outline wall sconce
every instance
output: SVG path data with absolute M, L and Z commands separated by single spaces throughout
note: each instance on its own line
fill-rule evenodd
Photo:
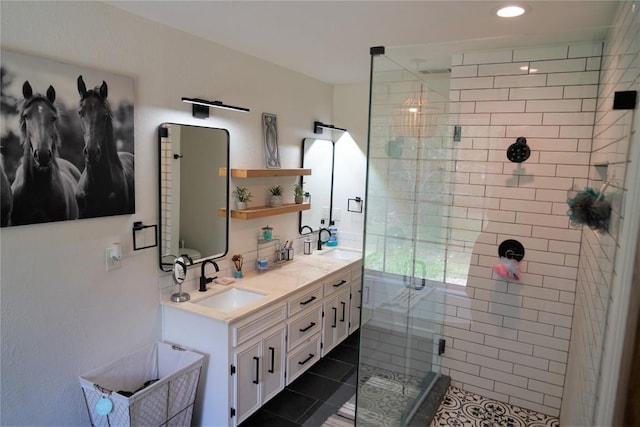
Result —
M 341 131 L 346 133 L 347 129 L 337 127 L 331 124 L 325 124 L 321 122 L 317 121 L 314 121 L 314 133 L 317 134 L 321 134 L 323 133 L 323 129 L 327 129 Z
M 192 104 L 192 115 L 197 118 L 204 119 L 209 117 L 209 107 L 213 107 L 223 109 L 234 111 L 245 112 L 251 112 L 248 108 L 233 106 L 224 104 L 220 101 L 211 101 L 195 98 L 190 98 L 182 97 L 182 102 L 188 103 Z

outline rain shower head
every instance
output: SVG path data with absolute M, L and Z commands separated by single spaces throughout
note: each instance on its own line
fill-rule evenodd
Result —
M 527 160 L 530 156 L 530 149 L 527 144 L 527 141 L 525 137 L 517 137 L 516 142 L 510 145 L 507 150 L 507 158 L 512 162 L 521 163 Z

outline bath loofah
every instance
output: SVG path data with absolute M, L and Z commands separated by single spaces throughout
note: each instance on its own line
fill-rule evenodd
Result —
M 519 264 L 520 264 L 517 260 L 504 257 L 500 257 L 500 263 L 493 266 L 492 269 L 497 274 L 502 277 L 511 280 L 519 280 L 520 273 Z
M 610 202 L 606 201 L 603 192 L 599 192 L 590 187 L 586 187 L 584 191 L 577 192 L 574 197 L 568 199 L 567 203 L 570 209 L 567 212 L 567 214 L 574 225 L 581 224 L 587 224 L 591 229 L 598 230 L 602 232 L 606 231 L 608 227 L 608 222 L 611 212 L 611 206 Z

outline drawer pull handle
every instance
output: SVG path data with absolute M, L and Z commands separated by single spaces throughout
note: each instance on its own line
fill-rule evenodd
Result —
M 310 303 L 315 300 L 317 299 L 315 298 L 317 297 L 313 296 L 312 297 L 305 301 L 300 302 L 301 305 L 305 305 Z
M 300 365 L 304 365 L 316 355 L 309 353 L 309 356 L 305 359 L 303 361 L 299 361 L 298 364 Z
M 342 306 L 342 317 L 340 321 L 342 322 L 346 321 L 345 320 L 346 302 L 340 302 Z
M 337 287 L 341 286 L 346 283 L 348 282 L 346 280 L 342 280 L 342 281 L 338 283 L 333 285 L 333 287 L 337 288 Z
M 256 375 L 254 380 L 253 381 L 254 384 L 259 384 L 259 357 L 254 356 L 253 358 L 256 363 L 255 364 L 255 369 Z
M 316 324 L 315 322 L 311 322 L 307 327 L 299 329 L 300 332 L 305 332 L 314 327 Z
M 337 309 L 336 307 L 332 307 L 333 313 L 333 319 L 332 328 L 336 328 L 337 324 Z
M 271 355 L 270 369 L 267 371 L 272 374 L 274 373 L 275 357 L 275 348 L 273 347 L 268 347 L 269 350 Z

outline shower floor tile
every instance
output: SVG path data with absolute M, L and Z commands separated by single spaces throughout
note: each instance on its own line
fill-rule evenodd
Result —
M 430 426 L 431 427 L 451 426 L 470 427 L 559 427 L 559 422 L 557 418 L 533 411 L 483 397 L 479 395 L 450 386 Z

